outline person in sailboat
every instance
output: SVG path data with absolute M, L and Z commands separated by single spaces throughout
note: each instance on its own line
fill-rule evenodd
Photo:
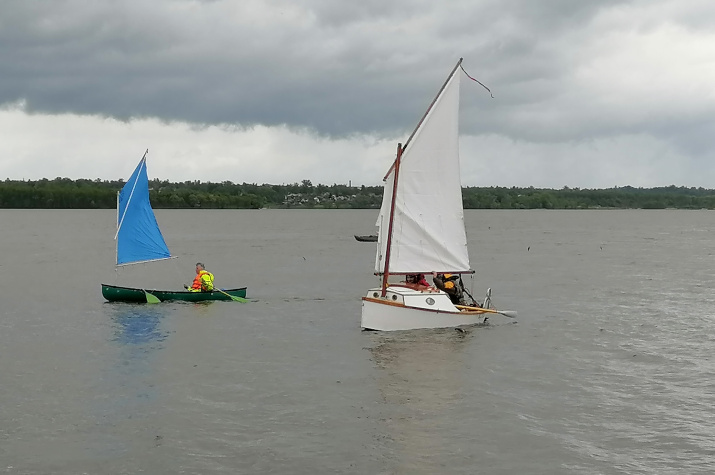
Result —
M 434 291 L 435 289 L 429 284 L 425 278 L 424 274 L 407 274 L 405 278 L 405 285 L 410 288 L 421 291 Z
M 184 285 L 184 288 L 192 292 L 209 292 L 214 290 L 214 275 L 211 273 L 205 270 L 205 265 L 199 261 L 196 265 L 196 275 L 191 287 Z
M 432 272 L 435 287 L 447 293 L 452 303 L 456 305 L 466 305 L 462 288 L 461 283 L 459 279 L 459 275 L 449 274 L 439 274 Z

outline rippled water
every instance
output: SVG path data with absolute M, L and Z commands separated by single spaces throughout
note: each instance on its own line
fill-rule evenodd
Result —
M 479 271 L 473 289 L 476 298 L 491 286 L 495 305 L 520 312 L 517 322 L 499 316 L 461 333 L 452 329 L 389 333 L 360 332 L 360 295 L 377 281 L 372 272 L 375 244 L 355 242 L 353 235 L 374 232 L 375 211 L 158 211 L 157 217 L 176 260 L 114 272 L 114 211 L 0 210 L 0 268 L 6 285 L 0 303 L 0 473 L 35 474 L 122 473 L 174 473 L 561 474 L 710 473 L 715 462 L 715 396 L 713 268 L 715 213 L 702 211 L 466 211 L 472 266 Z M 195 261 L 204 261 L 222 287 L 247 286 L 251 303 L 128 305 L 103 302 L 99 282 L 169 288 L 191 281 Z

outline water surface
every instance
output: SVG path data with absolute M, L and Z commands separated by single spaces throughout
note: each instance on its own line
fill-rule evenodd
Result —
M 356 242 L 352 235 L 374 233 L 375 210 L 158 210 L 157 217 L 169 247 L 179 259 L 114 271 L 114 210 L 0 210 L 0 267 L 7 283 L 0 305 L 0 472 L 21 474 L 134 473 L 178 473 L 559 474 L 711 473 L 715 458 L 713 331 L 713 270 L 715 213 L 706 211 L 466 211 L 471 261 L 478 273 L 471 287 L 476 298 L 491 286 L 495 305 L 520 312 L 518 321 L 493 316 L 487 324 L 458 332 L 452 329 L 386 333 L 360 332 L 360 296 L 378 281 L 372 274 L 375 244 Z M 105 303 L 99 283 L 179 289 L 192 280 L 196 261 L 205 262 L 221 287 L 248 286 L 249 304 L 227 302 L 144 305 Z

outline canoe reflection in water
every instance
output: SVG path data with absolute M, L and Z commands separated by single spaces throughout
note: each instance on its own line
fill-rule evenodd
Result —
M 112 311 L 112 318 L 115 328 L 115 336 L 114 340 L 120 343 L 137 345 L 155 342 L 163 342 L 168 336 L 168 332 L 161 329 L 160 324 L 164 316 L 164 309 L 158 306 L 149 306 L 142 304 L 118 304 L 106 304 Z

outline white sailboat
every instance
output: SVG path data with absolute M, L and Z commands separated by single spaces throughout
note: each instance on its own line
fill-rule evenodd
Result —
M 388 277 L 415 274 L 429 275 L 433 272 L 455 274 L 474 274 L 469 262 L 462 201 L 459 156 L 459 98 L 460 74 L 455 74 L 461 65 L 461 58 L 416 128 L 403 146 L 398 144 L 397 155 L 385 178 L 382 206 L 377 220 L 378 234 L 375 274 L 382 276 L 382 287 L 370 289 L 362 299 L 361 328 L 386 331 L 450 327 L 480 323 L 485 316 L 496 313 L 515 318 L 516 312 L 498 311 L 490 307 L 490 290 L 482 307 L 455 305 L 444 291 L 420 291 L 399 283 L 388 283 Z

